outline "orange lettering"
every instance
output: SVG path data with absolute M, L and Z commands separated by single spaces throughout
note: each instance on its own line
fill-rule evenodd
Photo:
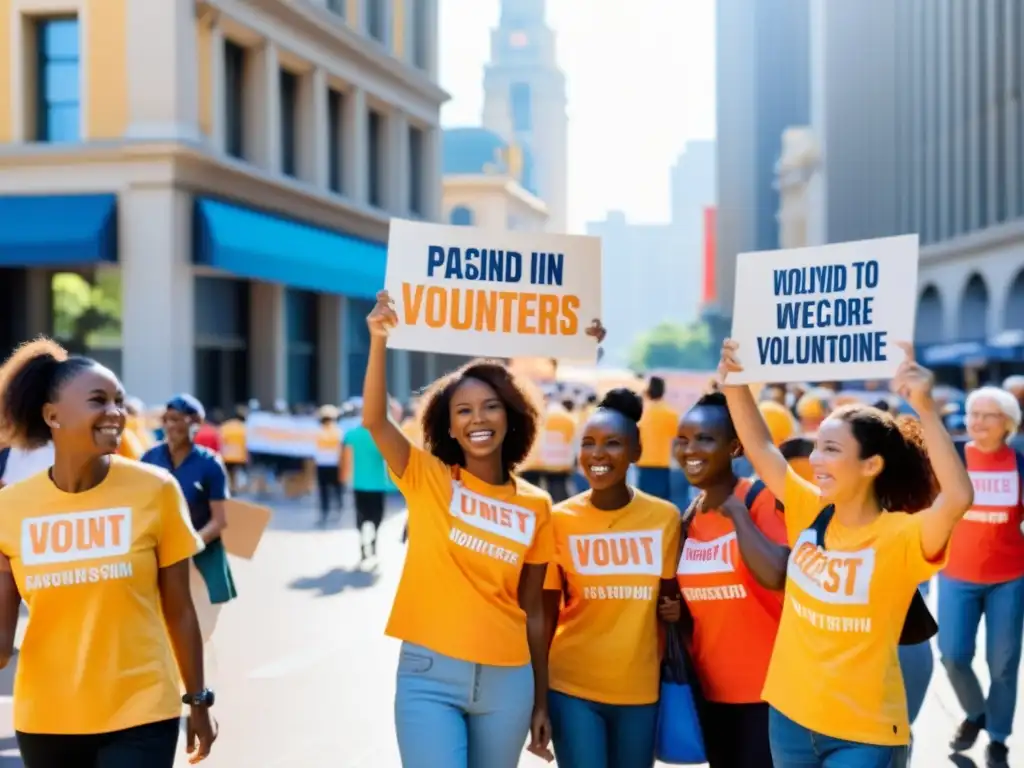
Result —
M 590 539 L 576 539 L 577 558 L 580 564 L 585 567 L 590 563 Z
M 122 514 L 112 514 L 106 518 L 108 519 L 110 525 L 112 544 L 115 547 L 121 546 L 120 533 L 120 524 L 126 517 Z
M 473 324 L 473 291 L 464 291 L 458 288 L 452 288 L 452 308 L 451 327 L 456 330 L 469 330 Z
M 538 333 L 546 335 L 558 335 L 559 296 L 551 294 L 540 294 L 539 299 L 538 322 Z
M 499 522 L 503 527 L 508 528 L 512 528 L 512 520 L 510 511 L 506 508 L 500 508 L 500 515 Z
M 513 310 L 518 294 L 511 291 L 501 291 L 498 294 L 502 304 L 502 319 L 501 332 L 508 333 L 512 332 L 513 326 Z
M 427 309 L 425 321 L 428 327 L 437 329 L 445 327 L 448 311 L 448 295 L 446 290 L 437 286 L 430 286 L 426 292 L 426 299 Z
M 578 311 L 580 307 L 580 301 L 578 297 L 573 295 L 562 295 L 561 300 L 562 313 L 561 322 L 561 335 L 572 336 L 577 334 L 579 329 Z
M 415 325 L 418 320 L 422 303 L 424 290 L 424 286 L 420 285 L 413 286 L 408 283 L 402 283 L 403 301 L 403 305 L 405 312 L 405 318 L 404 323 L 407 325 Z
M 817 550 L 816 545 L 806 542 L 799 546 L 793 557 L 794 564 L 802 568 L 809 558 Z
M 106 519 L 102 518 L 94 518 L 84 519 L 80 518 L 76 520 L 76 528 L 75 535 L 78 542 L 79 549 L 90 549 L 94 547 L 105 547 Z
M 609 564 L 611 557 L 610 549 L 607 540 L 603 539 L 594 539 L 593 546 L 594 562 L 599 566 L 605 566 Z
M 530 335 L 537 333 L 536 327 L 531 323 L 537 312 L 537 294 L 531 293 L 523 293 L 519 295 L 519 308 L 517 330 L 519 334 Z
M 41 524 L 30 524 L 29 529 L 32 549 L 35 554 L 43 554 L 47 549 L 47 541 L 49 537 L 50 522 L 44 522 Z
M 59 553 L 63 553 L 70 550 L 74 541 L 74 530 L 70 522 L 66 520 L 59 520 L 52 525 L 51 532 L 51 543 L 52 551 Z
M 518 519 L 518 523 L 520 532 L 525 533 L 527 528 L 526 523 L 530 516 L 528 512 L 520 510 L 517 510 L 516 514 Z
M 619 566 L 627 564 L 631 561 L 629 549 L 629 541 L 622 539 L 610 541 L 611 560 L 613 564 Z
M 654 538 L 651 536 L 642 536 L 638 538 L 640 543 L 644 550 L 644 559 L 647 564 L 652 564 L 655 562 L 655 558 L 653 548 Z
M 494 332 L 497 327 L 497 311 L 499 302 L 497 294 L 492 291 L 482 291 L 477 291 L 475 328 L 479 331 L 483 331 Z
M 859 558 L 848 558 L 846 561 L 847 573 L 846 586 L 845 595 L 852 596 L 855 590 L 858 570 L 863 561 Z
M 836 559 L 830 559 L 827 564 L 827 578 L 822 583 L 822 588 L 826 591 L 833 594 L 838 592 L 842 578 L 839 569 L 841 568 L 843 561 Z
M 477 503 L 475 499 L 467 494 L 461 494 L 461 509 L 463 514 L 469 516 L 476 516 L 476 509 Z

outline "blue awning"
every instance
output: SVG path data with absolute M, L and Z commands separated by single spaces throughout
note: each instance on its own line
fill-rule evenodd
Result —
M 70 266 L 117 261 L 117 196 L 113 194 L 86 195 L 0 196 L 0 267 Z
M 956 342 L 935 344 L 923 347 L 918 357 L 926 366 L 946 366 L 983 365 L 993 362 L 1011 362 L 1020 358 L 1016 348 L 997 345 L 983 341 L 960 341 Z
M 194 262 L 248 278 L 283 284 L 292 287 L 371 299 L 383 288 L 386 265 L 386 245 L 369 241 L 209 198 L 196 198 Z

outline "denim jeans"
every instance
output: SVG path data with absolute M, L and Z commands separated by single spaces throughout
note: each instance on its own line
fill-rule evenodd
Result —
M 614 705 L 598 703 L 553 691 L 548 695 L 554 747 L 558 768 L 652 768 L 654 763 L 655 740 L 658 704 L 642 705 Z
M 812 731 L 794 722 L 772 707 L 769 713 L 769 732 L 774 768 L 907 768 L 908 748 L 864 744 L 826 736 Z
M 1024 625 L 1024 577 L 1000 584 L 976 584 L 945 577 L 940 574 L 938 599 L 939 647 L 941 659 L 960 704 L 969 720 L 978 720 L 983 714 L 991 740 L 1005 742 L 1011 732 L 1014 718 Z M 972 666 L 976 651 L 976 638 L 981 617 L 985 617 L 986 639 L 986 656 L 991 682 L 987 699 Z
M 904 682 L 907 701 L 909 722 L 913 725 L 922 708 L 934 669 L 934 655 L 930 641 L 920 644 L 907 646 L 899 645 L 899 659 Z M 923 596 L 927 597 L 930 587 L 929 582 L 924 582 L 919 589 Z
M 407 642 L 402 645 L 398 666 L 395 706 L 396 731 L 403 768 L 516 768 L 526 745 L 533 705 L 534 685 L 531 666 L 501 667 L 477 664 L 455 659 Z
M 638 467 L 638 488 L 645 493 L 667 501 L 671 501 L 671 476 L 669 467 Z

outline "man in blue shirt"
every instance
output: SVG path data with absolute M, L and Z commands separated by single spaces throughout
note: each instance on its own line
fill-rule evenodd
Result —
M 387 494 L 393 487 L 387 472 L 386 463 L 367 429 L 360 424 L 345 432 L 343 443 L 344 474 L 351 477 L 357 526 L 361 536 L 361 562 L 376 556 L 377 531 L 383 519 Z

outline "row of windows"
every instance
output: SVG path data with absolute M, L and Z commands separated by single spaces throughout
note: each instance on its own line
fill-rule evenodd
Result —
M 405 13 L 410 14 L 409 25 L 412 35 L 406 42 L 409 47 L 409 60 L 418 68 L 427 69 L 428 32 L 427 17 L 428 12 L 427 0 L 406 0 Z M 383 45 L 388 45 L 388 6 L 392 0 L 360 0 L 365 13 L 366 31 L 369 36 Z M 343 19 L 347 19 L 348 13 L 347 8 L 348 0 L 327 0 L 327 9 Z

